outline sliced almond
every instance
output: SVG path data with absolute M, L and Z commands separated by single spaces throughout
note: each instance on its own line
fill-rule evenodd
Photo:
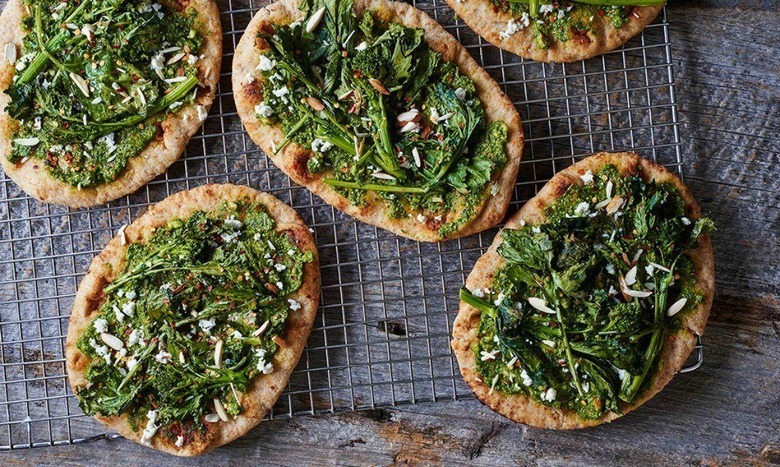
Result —
M 318 10 L 311 16 L 307 22 L 306 27 L 306 32 L 309 33 L 313 32 L 318 26 L 323 18 L 327 8 L 323 7 Z
M 610 180 L 609 179 L 606 185 L 606 196 L 607 198 L 611 198 L 612 197 L 613 187 L 614 186 L 612 181 Z
M 597 210 L 601 209 L 608 205 L 611 201 L 611 198 L 608 198 L 594 205 L 594 209 Z
M 656 269 L 669 273 L 671 273 L 671 270 L 659 264 L 653 262 L 649 262 L 650 266 L 651 265 Z
M 625 289 L 621 291 L 626 295 L 637 298 L 644 298 L 648 297 L 653 294 L 652 293 L 651 291 L 640 291 L 629 289 Z
M 185 53 L 181 52 L 176 54 L 172 57 L 166 62 L 166 65 L 170 65 L 175 63 L 181 60 L 185 55 Z
M 221 421 L 226 422 L 228 421 L 228 417 L 226 412 L 221 402 L 218 398 L 214 398 L 214 404 L 215 410 Z
M 548 314 L 557 314 L 557 312 L 547 306 L 547 302 L 541 298 L 533 297 L 529 297 L 528 302 L 532 307 L 538 310 Z
M 615 196 L 607 205 L 606 210 L 607 214 L 612 214 L 618 211 L 623 204 L 624 199 L 620 196 Z
M 124 346 L 123 341 L 116 337 L 111 334 L 105 333 L 100 333 L 100 337 L 103 342 L 110 347 L 115 350 L 121 350 Z
M 127 244 L 127 238 L 125 232 L 126 227 L 127 229 L 127 224 L 125 224 L 118 230 L 117 234 L 120 238 L 120 245 L 124 245 Z
M 642 254 L 644 250 L 642 249 L 638 249 L 634 256 L 632 261 L 633 263 L 637 263 Z
M 214 359 L 215 367 L 217 368 L 221 368 L 223 349 L 224 344 L 223 340 L 219 339 L 216 343 L 214 355 Z
M 264 333 L 265 331 L 268 327 L 270 323 L 271 322 L 267 320 L 256 330 L 252 333 L 253 337 L 257 337 Z
M 667 316 L 671 316 L 670 317 L 675 315 L 683 309 L 687 303 L 687 298 L 681 298 L 671 305 L 667 311 Z
M 39 138 L 34 137 L 32 138 L 22 138 L 14 139 L 14 143 L 21 146 L 35 146 L 39 144 L 40 142 Z
M 74 83 L 84 95 L 85 97 L 89 97 L 90 93 L 88 83 L 79 75 L 73 72 L 70 72 L 69 75 L 71 79 Z
M 322 102 L 317 99 L 313 97 L 306 97 L 305 100 L 310 107 L 316 111 L 320 111 L 324 109 L 325 107 Z
M 405 133 L 418 130 L 420 128 L 418 124 L 414 122 L 407 122 L 400 130 L 401 133 Z
M 413 159 L 414 157 L 415 164 L 417 167 L 421 167 L 421 159 L 417 148 L 413 148 L 412 151 Z
M 418 121 L 414 119 L 418 119 L 421 118 L 421 113 L 416 109 L 414 108 L 400 114 L 396 117 L 398 121 L 403 123 L 405 122 Z
M 382 172 L 375 172 L 371 174 L 374 178 L 386 180 L 398 180 L 393 176 L 389 174 Z
M 389 95 L 390 93 L 383 85 L 380 81 L 374 78 L 369 78 L 369 84 L 381 94 L 385 95 Z
M 215 413 L 211 413 L 213 414 L 208 414 L 204 417 L 204 421 L 208 423 L 215 423 L 219 421 L 220 421 L 220 416 Z
M 286 347 L 286 343 L 285 342 L 281 337 L 277 335 L 278 336 L 273 336 L 272 340 L 281 348 L 285 348 Z
M 637 266 L 635 265 L 627 272 L 624 279 L 624 283 L 628 286 L 632 285 L 636 282 Z

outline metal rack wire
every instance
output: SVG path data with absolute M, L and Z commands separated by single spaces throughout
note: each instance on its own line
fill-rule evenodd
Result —
M 440 244 L 416 243 L 346 217 L 282 175 L 247 137 L 236 114 L 229 78 L 233 51 L 251 17 L 265 2 L 250 0 L 221 1 L 225 56 L 217 98 L 202 131 L 191 141 L 184 156 L 163 175 L 134 194 L 104 206 L 82 211 L 41 204 L 29 198 L 5 176 L 0 181 L 0 449 L 69 444 L 109 436 L 100 424 L 82 414 L 67 383 L 64 359 L 64 337 L 76 288 L 92 259 L 121 226 L 132 221 L 150 205 L 177 191 L 208 183 L 233 182 L 267 190 L 295 208 L 314 230 L 322 262 L 322 306 L 304 354 L 270 418 L 471 397 L 449 348 L 450 329 L 458 307 L 457 293 L 475 261 L 489 245 L 497 230 Z M 555 66 L 524 60 L 489 45 L 456 19 L 442 0 L 416 4 L 447 27 L 503 87 L 522 114 L 527 142 L 511 212 L 536 193 L 551 176 L 581 156 L 601 150 L 632 149 L 681 174 L 682 163 L 671 51 L 666 13 L 623 48 L 591 60 Z M 700 344 L 688 369 L 696 369 L 703 361 Z

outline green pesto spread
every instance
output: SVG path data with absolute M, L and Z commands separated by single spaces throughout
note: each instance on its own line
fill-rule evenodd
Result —
M 259 34 L 271 47 L 261 55 L 258 69 L 263 75 L 263 101 L 254 110 L 262 122 L 282 125 L 286 138 L 274 149 L 278 152 L 291 141 L 313 151 L 306 167 L 308 173 L 324 175 L 324 181 L 358 206 L 376 202 L 385 203 L 392 218 L 410 217 L 437 230 L 440 237 L 447 237 L 473 218 L 484 200 L 499 188 L 491 181 L 506 164 L 507 125 L 503 122 L 488 123 L 482 102 L 477 98 L 475 84 L 470 78 L 461 74 L 454 63 L 445 62 L 440 54 L 431 50 L 423 38 L 424 30 L 381 21 L 369 12 L 356 19 L 352 0 L 314 1 L 299 6 L 308 14 L 301 21 Z
M 595 22 L 598 18 L 605 18 L 607 23 L 616 29 L 622 28 L 634 18 L 640 18 L 635 11 L 635 7 L 665 4 L 665 0 L 564 0 L 552 2 L 541 0 L 489 0 L 495 10 L 511 14 L 513 18 L 500 33 L 500 38 L 504 41 L 521 29 L 531 28 L 538 49 L 547 49 L 556 42 L 565 42 L 573 40 L 587 45 L 591 41 L 587 34 L 593 29 Z
M 683 200 L 673 185 L 644 182 L 639 176 L 622 176 L 613 165 L 596 172 L 582 174 L 583 185 L 574 185 L 546 211 L 547 220 L 544 224 L 504 230 L 498 253 L 506 261 L 488 290 L 462 290 L 460 298 L 482 311 L 478 332 L 479 339 L 473 349 L 480 378 L 495 391 L 511 394 L 523 394 L 547 406 L 572 410 L 584 419 L 597 419 L 607 412 L 621 413 L 620 402 L 631 403 L 645 388 L 657 368 L 664 337 L 681 327 L 682 319 L 704 299 L 696 290 L 693 264 L 685 252 L 696 247 L 698 237 L 714 228 L 710 218 L 687 219 Z
M 288 316 L 301 308 L 301 304 L 289 297 L 302 286 L 304 265 L 313 260 L 311 252 L 302 252 L 288 236 L 275 230 L 275 223 L 262 204 L 228 203 L 214 213 L 197 212 L 185 219 L 176 219 L 156 231 L 148 242 L 130 244 L 126 254 L 126 262 L 114 281 L 104 288 L 105 301 L 77 344 L 79 349 L 92 359 L 85 374 L 89 384 L 77 392 L 81 408 L 88 414 L 110 416 L 127 413 L 138 432 L 143 426 L 142 442 L 147 443 L 159 432 L 181 446 L 189 442 L 209 423 L 217 423 L 239 415 L 243 410 L 240 397 L 255 376 L 274 372 L 273 358 L 283 341 L 279 340 Z
M 193 101 L 198 82 L 196 65 L 203 38 L 197 31 L 197 13 L 191 9 L 176 11 L 167 6 L 147 0 L 34 0 L 23 0 L 29 13 L 22 25 L 25 35 L 21 52 L 15 64 L 16 72 L 13 83 L 6 91 L 11 99 L 6 111 L 20 123 L 14 137 L 9 162 L 22 164 L 31 159 L 41 161 L 53 177 L 76 188 L 94 187 L 113 181 L 122 173 L 130 159 L 138 155 L 159 133 L 159 123 L 170 113 Z M 199 117 L 206 110 L 198 108 Z

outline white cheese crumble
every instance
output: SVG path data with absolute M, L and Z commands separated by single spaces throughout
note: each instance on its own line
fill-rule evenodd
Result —
M 483 290 L 478 288 L 472 291 L 472 293 L 475 297 L 480 298 L 484 298 L 485 294 Z
M 134 315 L 136 303 L 132 301 L 129 301 L 122 305 L 122 311 L 125 315 L 133 317 L 132 316 Z
M 202 319 L 198 322 L 199 326 L 204 332 L 209 333 L 211 330 L 215 325 L 216 324 L 214 319 L 206 320 L 207 319 Z
M 254 109 L 256 114 L 264 118 L 267 118 L 274 114 L 274 111 L 272 107 L 269 106 L 264 102 L 259 103 Z
M 483 350 L 481 352 L 481 359 L 482 361 L 495 360 L 497 354 L 500 352 L 498 348 L 488 352 Z
M 270 71 L 276 66 L 277 62 L 273 59 L 269 59 L 266 55 L 260 55 L 259 62 L 257 69 L 263 71 Z
M 301 309 L 301 304 L 297 301 L 293 299 L 288 299 L 288 301 L 289 307 L 291 311 L 296 311 Z
M 313 151 L 322 153 L 326 152 L 333 147 L 333 144 L 318 138 L 315 138 L 311 143 L 311 147 Z
M 257 370 L 265 374 L 269 374 L 273 372 L 273 364 L 270 362 L 266 362 L 265 358 L 266 356 L 266 350 L 261 348 L 260 348 L 255 351 L 255 353 L 258 359 Z
M 159 426 L 155 424 L 157 418 L 158 412 L 157 410 L 150 410 L 147 414 L 148 421 L 146 426 L 143 431 L 140 443 L 149 446 L 152 439 L 158 430 Z
M 162 350 L 155 356 L 155 360 L 159 363 L 161 363 L 165 364 L 170 362 L 172 357 L 173 356 L 169 353 L 163 350 Z
M 574 211 L 574 215 L 576 216 L 580 216 L 588 213 L 590 208 L 590 204 L 586 202 L 580 202 L 576 207 Z
M 555 8 L 552 4 L 543 4 L 539 6 L 539 13 L 543 14 L 545 13 L 549 13 L 553 12 Z
M 555 400 L 557 396 L 557 392 L 554 388 L 550 388 L 545 391 L 541 393 L 541 399 L 544 401 L 551 402 L 555 401 Z
M 240 229 L 243 225 L 243 224 L 240 220 L 236 219 L 234 215 L 231 215 L 224 220 L 225 225 L 234 229 Z
M 180 448 L 183 446 L 184 442 L 184 438 L 182 435 L 178 435 L 175 445 Z
M 286 270 L 287 268 L 287 266 L 281 263 L 278 263 L 274 265 L 274 269 L 275 268 L 277 272 L 282 272 Z
M 95 329 L 98 333 L 104 333 L 108 331 L 108 324 L 107 320 L 102 318 L 99 318 L 94 321 L 94 325 Z
M 285 85 L 278 89 L 276 89 L 272 90 L 272 94 L 277 97 L 281 97 L 286 95 L 289 94 L 289 90 Z
M 516 19 L 512 19 L 508 22 L 505 30 L 500 33 L 500 38 L 503 40 L 508 38 L 517 32 L 529 26 L 530 22 L 530 17 L 527 12 L 524 12 L 521 17 Z
M 362 51 L 367 49 L 368 45 L 365 41 L 360 42 L 355 48 L 357 51 Z
M 520 374 L 523 384 L 524 385 L 528 387 L 532 385 L 533 381 L 532 380 L 528 374 L 525 369 L 523 369 Z
M 586 186 L 592 182 L 594 178 L 593 174 L 591 170 L 587 170 L 584 174 L 580 176 L 580 178 Z
M 90 344 L 98 355 L 104 359 L 109 366 L 112 362 L 110 353 L 107 347 L 103 345 L 98 344 L 95 339 L 90 339 Z

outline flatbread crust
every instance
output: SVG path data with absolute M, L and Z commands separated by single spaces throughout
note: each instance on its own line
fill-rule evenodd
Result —
M 460 18 L 479 35 L 497 47 L 525 58 L 541 62 L 571 62 L 585 59 L 600 55 L 619 47 L 639 33 L 656 18 L 664 6 L 635 7 L 629 17 L 629 22 L 620 28 L 613 27 L 606 16 L 595 16 L 593 20 L 593 29 L 579 39 L 573 38 L 565 42 L 553 41 L 548 49 L 541 49 L 536 45 L 531 26 L 520 30 L 503 40 L 500 36 L 513 16 L 507 12 L 497 11 L 489 0 L 447 0 L 447 2 Z
M 462 375 L 477 397 L 492 409 L 512 420 L 540 428 L 569 429 L 589 427 L 617 419 L 621 416 L 608 411 L 598 420 L 583 420 L 572 410 L 551 408 L 520 394 L 508 395 L 495 390 L 491 395 L 489 385 L 479 380 L 472 348 L 477 341 L 477 333 L 481 312 L 461 301 L 459 313 L 454 323 L 452 347 L 457 357 Z M 691 192 L 683 182 L 664 168 L 633 153 L 600 153 L 586 158 L 556 174 L 533 199 L 529 200 L 506 224 L 506 228 L 519 228 L 522 220 L 531 225 L 545 223 L 545 208 L 553 203 L 573 184 L 583 184 L 580 176 L 588 170 L 595 172 L 607 164 L 614 164 L 623 175 L 640 173 L 644 180 L 671 183 L 679 192 L 685 204 L 686 215 L 693 221 L 701 217 L 701 211 Z M 634 403 L 620 405 L 624 414 L 638 407 L 658 393 L 682 367 L 693 349 L 698 336 L 703 334 L 712 303 L 714 290 L 714 258 L 709 236 L 705 235 L 699 238 L 699 248 L 688 252 L 694 264 L 697 290 L 705 299 L 694 309 L 685 313 L 680 331 L 669 335 L 663 345 L 659 367 L 645 390 Z M 502 240 L 499 234 L 486 253 L 477 262 L 465 285 L 471 290 L 488 287 L 492 284 L 496 271 L 505 263 L 496 251 Z
M 274 147 L 285 138 L 281 125 L 266 125 L 259 121 L 253 108 L 262 101 L 260 74 L 256 69 L 259 62 L 259 52 L 268 46 L 256 40 L 260 31 L 271 31 L 275 25 L 289 24 L 305 15 L 297 7 L 297 0 L 281 0 L 260 10 L 251 21 L 236 49 L 233 65 L 233 87 L 237 111 L 250 136 L 273 162 L 297 183 L 305 186 L 328 203 L 359 220 L 408 238 L 424 241 L 440 241 L 437 231 L 442 223 L 432 218 L 422 224 L 414 216 L 393 220 L 384 202 L 377 199 L 375 203 L 369 198 L 365 207 L 357 207 L 324 182 L 325 174 L 309 174 L 306 162 L 314 155 L 311 151 L 296 144 L 289 144 L 274 156 Z M 382 20 L 396 22 L 412 28 L 424 28 L 426 41 L 431 49 L 442 54 L 443 60 L 456 63 L 461 71 L 475 82 L 478 96 L 483 104 L 488 122 L 502 121 L 508 124 L 507 163 L 504 169 L 493 176 L 493 182 L 499 186 L 495 196 L 488 196 L 477 209 L 478 214 L 469 222 L 446 238 L 463 237 L 492 227 L 503 219 L 512 196 L 522 154 L 524 138 L 520 118 L 514 106 L 498 85 L 476 62 L 462 45 L 434 20 L 423 12 L 407 4 L 384 0 L 355 0 L 355 10 L 360 18 L 364 11 L 370 10 Z
M 276 230 L 287 233 L 302 251 L 312 252 L 314 260 L 304 266 L 304 280 L 300 289 L 289 297 L 301 303 L 301 309 L 289 315 L 282 336 L 286 344 L 273 358 L 274 371 L 267 375 L 259 375 L 253 379 L 242 399 L 245 411 L 235 419 L 206 425 L 206 433 L 180 448 L 159 434 L 151 440 L 151 447 L 180 456 L 190 456 L 202 454 L 242 436 L 261 421 L 272 407 L 287 384 L 291 373 L 299 359 L 312 327 L 319 301 L 320 289 L 319 263 L 316 246 L 309 230 L 295 211 L 271 195 L 244 186 L 211 184 L 174 194 L 151 208 L 124 230 L 125 245 L 121 233 L 114 237 L 93 261 L 77 292 L 66 341 L 66 361 L 69 380 L 74 393 L 88 382 L 84 375 L 91 359 L 78 349 L 77 342 L 97 313 L 104 300 L 103 288 L 112 282 L 123 265 L 125 251 L 129 244 L 148 240 L 156 228 L 164 226 L 172 219 L 185 218 L 197 211 L 212 211 L 218 209 L 223 202 L 243 200 L 262 203 L 276 223 Z M 112 430 L 137 443 L 141 435 L 131 429 L 127 415 L 108 417 L 96 415 L 96 419 Z
M 13 135 L 18 127 L 18 122 L 9 116 L 5 109 L 11 98 L 4 92 L 12 83 L 17 70 L 3 56 L 0 63 L 0 162 L 6 174 L 12 179 L 29 195 L 43 202 L 64 205 L 75 208 L 92 206 L 111 201 L 133 192 L 162 173 L 177 160 L 191 138 L 201 126 L 202 122 L 198 116 L 196 107 L 202 104 L 207 110 L 211 107 L 219 78 L 222 58 L 222 32 L 218 8 L 214 0 L 161 0 L 175 8 L 194 8 L 199 15 L 195 25 L 205 39 L 200 53 L 204 57 L 194 64 L 198 68 L 199 90 L 194 102 L 183 107 L 163 120 L 160 126 L 162 133 L 135 157 L 130 159 L 124 171 L 116 180 L 96 187 L 78 189 L 51 176 L 41 160 L 31 159 L 24 163 L 13 164 L 7 159 L 12 150 Z M 19 54 L 24 33 L 20 24 L 27 14 L 21 0 L 9 0 L 0 17 L 0 50 L 4 50 L 7 43 L 14 43 Z

